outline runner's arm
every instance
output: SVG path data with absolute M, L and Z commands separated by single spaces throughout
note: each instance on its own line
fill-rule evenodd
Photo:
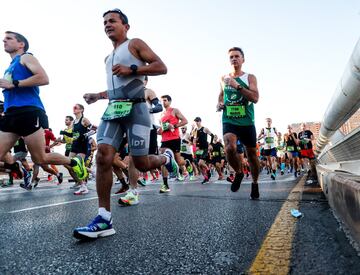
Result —
M 178 128 L 183 126 L 187 124 L 188 122 L 184 115 L 181 113 L 179 109 L 175 108 L 174 111 L 176 117 L 180 120 L 177 124 L 173 125 L 174 128 Z
M 29 54 L 24 54 L 21 58 L 21 64 L 22 64 L 31 71 L 33 75 L 27 79 L 19 80 L 19 87 L 29 87 L 47 85 L 49 84 L 49 79 L 45 71 L 38 61 L 33 55 Z
M 249 83 L 249 88 L 242 87 L 235 79 L 231 78 L 229 85 L 234 88 L 238 90 L 246 99 L 254 103 L 257 103 L 259 99 L 259 94 L 257 84 L 257 80 L 255 76 L 251 74 L 250 73 L 248 77 Z
M 137 72 L 138 75 L 159 75 L 167 73 L 167 67 L 160 58 L 155 53 L 143 40 L 135 38 L 136 39 L 132 39 L 129 45 L 129 50 L 134 56 L 147 63 L 147 65 L 141 66 L 138 67 Z M 130 72 L 129 74 L 133 73 L 129 67 Z

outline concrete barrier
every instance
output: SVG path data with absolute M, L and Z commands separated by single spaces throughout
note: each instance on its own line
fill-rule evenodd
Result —
M 335 215 L 342 221 L 349 231 L 355 241 L 360 245 L 360 176 L 343 171 L 332 170 L 335 167 L 328 167 L 325 165 L 318 165 L 317 167 L 318 179 L 324 193 L 328 200 L 329 204 L 334 211 Z

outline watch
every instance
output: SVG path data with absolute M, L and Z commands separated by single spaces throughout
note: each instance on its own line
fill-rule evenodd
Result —
M 236 89 L 236 90 L 241 91 L 243 88 L 239 83 Z
M 130 67 L 131 71 L 132 71 L 131 75 L 137 75 L 138 66 L 134 64 L 133 63 Z
M 15 87 L 16 88 L 20 87 L 19 86 L 19 80 L 13 80 L 12 83 Z

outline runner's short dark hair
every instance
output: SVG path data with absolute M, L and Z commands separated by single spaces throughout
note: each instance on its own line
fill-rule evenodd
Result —
M 71 121 L 73 121 L 75 119 L 71 116 L 67 116 L 65 117 Z
M 239 47 L 233 47 L 229 49 L 228 52 L 229 53 L 232 51 L 239 51 L 244 59 L 244 54 L 243 50 Z
M 19 33 L 11 31 L 7 31 L 4 33 L 8 34 L 12 34 L 15 35 L 16 40 L 19 42 L 23 42 L 25 44 L 24 48 L 24 52 L 27 52 L 28 48 L 29 50 L 29 45 L 28 41 L 24 36 Z
M 168 95 L 165 95 L 161 96 L 161 98 L 166 98 L 170 103 L 172 100 L 172 98 Z

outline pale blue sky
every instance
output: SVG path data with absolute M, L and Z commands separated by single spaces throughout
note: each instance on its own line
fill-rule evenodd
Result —
M 112 49 L 112 45 L 103 30 L 102 13 L 113 8 L 120 8 L 129 17 L 130 29 L 128 36 L 142 38 L 162 58 L 168 68 L 168 75 L 150 78 L 149 85 L 158 95 L 169 94 L 173 97 L 173 106 L 178 107 L 191 122 L 197 116 L 202 117 L 204 125 L 217 134 L 221 134 L 220 114 L 215 112 L 215 108 L 219 91 L 220 76 L 231 71 L 226 50 L 234 46 L 242 47 L 245 53 L 244 71 L 255 74 L 258 80 L 260 99 L 255 108 L 257 129 L 263 126 L 265 117 L 272 116 L 274 125 L 281 131 L 285 130 L 286 124 L 305 121 L 320 121 L 359 36 L 360 16 L 360 1 L 327 1 L 269 1 L 214 1 L 197 0 L 167 1 L 163 0 L 111 1 L 80 0 L 76 1 L 65 0 L 61 1 L 21 0 L 14 5 L 2 3 L 0 11 L 0 33 L 10 30 L 22 33 L 29 39 L 31 52 L 38 58 L 50 77 L 50 85 L 41 88 L 41 96 L 46 107 L 51 126 L 57 134 L 62 127 L 65 115 L 71 114 L 73 105 L 78 102 L 85 104 L 81 96 L 86 92 L 98 92 L 106 89 L 104 58 Z M 106 103 L 102 102 L 86 107 L 86 115 L 94 124 L 98 124 Z M 0 50 L 0 70 L 4 71 L 10 62 L 9 55 Z

